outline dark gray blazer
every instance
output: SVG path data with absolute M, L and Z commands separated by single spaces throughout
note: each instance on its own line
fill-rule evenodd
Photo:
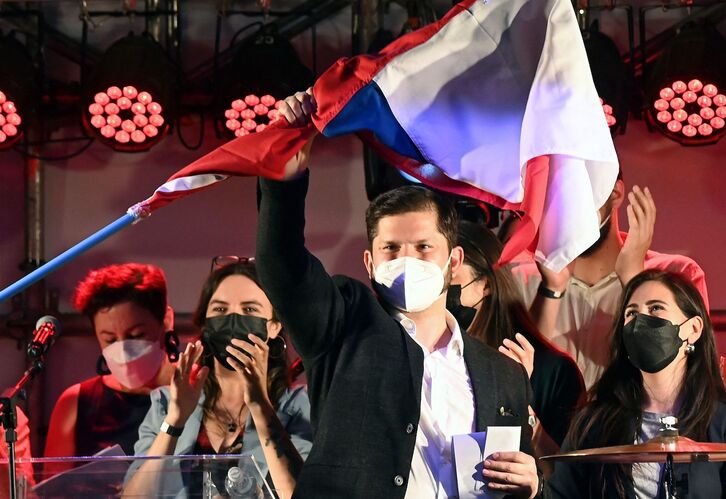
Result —
M 307 174 L 297 180 L 282 182 L 260 179 L 260 214 L 258 224 L 256 264 L 263 286 L 286 330 L 303 360 L 307 375 L 314 437 L 312 450 L 298 480 L 295 498 L 395 499 L 404 497 L 414 448 L 419 417 L 423 362 L 422 350 L 386 311 L 364 283 L 342 276 L 330 277 L 319 261 L 306 250 L 304 240 L 304 206 L 308 181 Z M 531 454 L 531 431 L 527 421 L 531 390 L 525 371 L 521 366 L 481 343 L 464 335 L 464 357 L 471 379 L 476 407 L 476 431 L 482 431 L 491 425 L 523 427 L 521 449 Z

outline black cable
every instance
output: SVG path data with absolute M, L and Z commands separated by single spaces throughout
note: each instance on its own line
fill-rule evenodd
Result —
M 28 152 L 27 149 L 24 150 L 18 147 L 14 147 L 16 151 L 23 156 L 44 161 L 59 161 L 71 159 L 85 152 L 94 142 L 94 138 L 88 138 L 88 142 L 78 149 L 78 150 L 66 155 L 52 157 L 33 154 Z
M 199 112 L 200 119 L 199 136 L 198 143 L 193 146 L 189 145 L 183 137 L 182 134 L 181 119 L 179 120 L 177 128 L 177 135 L 180 142 L 186 149 L 191 150 L 198 150 L 202 146 L 204 139 L 205 121 L 204 112 Z

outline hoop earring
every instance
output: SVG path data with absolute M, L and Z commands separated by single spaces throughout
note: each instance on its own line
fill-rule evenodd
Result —
M 688 344 L 685 349 L 685 354 L 688 355 L 692 354 L 695 350 L 695 345 L 693 344 Z
M 96 371 L 99 376 L 105 375 L 109 375 L 112 373 L 109 369 L 105 359 L 103 355 L 99 355 L 96 365 Z
M 180 353 L 179 350 L 180 341 L 178 336 L 175 331 L 172 330 L 165 333 L 164 341 L 164 345 L 167 357 L 170 362 L 174 362 L 178 361 Z
M 286 341 L 282 335 L 278 335 L 276 338 L 269 340 L 270 352 L 270 357 L 276 358 L 285 356 L 287 348 Z

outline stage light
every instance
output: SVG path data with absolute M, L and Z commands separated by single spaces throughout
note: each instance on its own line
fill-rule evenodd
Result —
M 651 127 L 673 140 L 685 145 L 709 145 L 715 143 L 724 136 L 726 111 L 726 40 L 710 23 L 701 22 L 684 25 L 653 66 L 648 78 L 646 93 L 646 118 Z
M 594 22 L 590 28 L 582 33 L 586 51 L 596 89 L 598 93 L 608 127 L 613 135 L 618 132 L 624 132 L 628 114 L 627 100 L 628 92 L 628 73 L 619 51 L 613 40 L 599 31 L 598 23 Z
M 28 122 L 34 118 L 36 108 L 39 102 L 39 87 L 36 68 L 30 55 L 23 44 L 11 36 L 1 36 L 0 41 L 0 55 L 3 61 L 0 65 L 0 150 L 8 149 L 17 143 L 23 135 Z
M 301 63 L 295 50 L 288 40 L 278 35 L 273 26 L 264 26 L 253 39 L 240 45 L 231 64 L 219 74 L 217 113 L 216 118 L 217 130 L 227 137 L 240 136 L 261 131 L 279 117 L 277 109 L 284 98 L 298 91 L 303 91 L 313 84 L 313 76 L 310 70 Z
M 119 151 L 145 151 L 160 141 L 167 133 L 174 119 L 177 102 L 177 70 L 160 45 L 147 35 L 130 35 L 114 43 L 104 54 L 85 84 L 83 93 L 85 108 L 83 112 L 84 123 L 91 134 L 106 144 Z

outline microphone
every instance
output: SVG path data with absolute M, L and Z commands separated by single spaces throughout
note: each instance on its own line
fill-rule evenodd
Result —
M 33 359 L 37 359 L 43 356 L 52 345 L 56 338 L 60 335 L 61 329 L 60 323 L 57 318 L 49 315 L 40 318 L 36 324 L 32 340 L 27 348 L 27 355 Z

